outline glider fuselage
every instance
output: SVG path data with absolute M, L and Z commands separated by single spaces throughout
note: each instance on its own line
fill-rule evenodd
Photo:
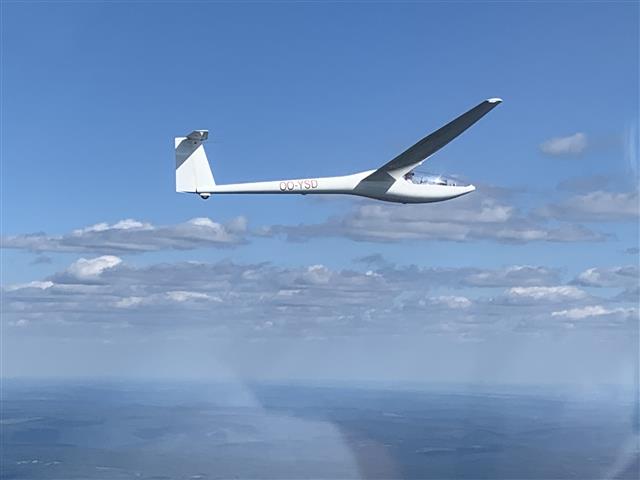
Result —
M 345 194 L 361 196 L 389 202 L 404 203 L 428 203 L 442 201 L 458 197 L 475 190 L 474 185 L 459 185 L 417 184 L 403 177 L 396 179 L 390 176 L 387 180 L 366 180 L 376 170 L 370 170 L 350 175 L 331 177 L 307 178 L 270 181 L 216 185 L 208 192 L 201 192 L 201 196 L 221 194 Z

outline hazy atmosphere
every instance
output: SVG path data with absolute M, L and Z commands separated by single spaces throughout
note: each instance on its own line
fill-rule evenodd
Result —
M 213 438 L 253 443 L 284 430 L 290 439 L 310 437 L 299 423 L 327 420 L 326 428 L 315 423 L 309 451 L 323 452 L 338 463 L 309 463 L 299 471 L 274 466 L 266 476 L 367 477 L 452 477 L 515 478 L 517 467 L 532 459 L 509 448 L 549 449 L 549 462 L 529 471 L 529 478 L 589 478 L 623 471 L 629 463 L 625 443 L 637 424 L 639 262 L 638 135 L 638 6 L 637 2 L 585 3 L 216 3 L 2 2 L 2 373 L 6 416 L 11 449 L 6 478 L 46 478 L 40 470 L 21 470 L 20 461 L 70 462 L 63 450 L 21 450 L 26 444 L 86 442 L 87 447 L 153 451 L 148 468 L 131 466 L 136 458 L 89 456 L 97 466 L 120 462 L 123 471 L 65 470 L 71 478 L 128 478 L 133 470 L 181 479 L 211 471 L 204 445 L 192 472 L 163 469 L 161 452 L 192 452 L 181 430 L 204 436 L 215 430 L 198 430 L 208 412 L 197 408 L 179 416 L 175 406 L 203 402 L 261 409 L 249 427 L 218 426 Z M 461 177 L 477 186 L 474 193 L 438 204 L 402 205 L 344 196 L 213 196 L 207 200 L 175 192 L 174 137 L 209 128 L 208 155 L 216 180 L 224 183 L 340 175 L 376 168 L 469 108 L 489 97 L 502 97 L 502 105 L 422 165 L 424 171 Z M 417 432 L 378 426 L 356 412 L 365 405 L 392 418 L 412 418 L 437 437 L 437 422 L 484 433 L 464 437 L 464 446 L 425 446 Z M 575 432 L 601 430 L 602 450 L 586 442 L 554 464 L 560 437 L 518 436 L 540 415 Z M 267 471 L 240 460 L 245 454 L 215 451 L 232 462 L 217 475 L 254 477 Z M 448 455 L 479 454 L 478 444 L 504 463 L 448 463 Z M 41 398 L 54 399 L 62 422 L 23 430 L 20 421 L 58 415 Z M 209 393 L 213 383 L 230 386 L 232 401 Z M 406 391 L 431 392 L 435 389 L 454 397 L 404 397 Z M 88 417 L 117 422 L 94 431 Z M 361 450 L 360 438 L 375 438 L 376 448 Z M 272 415 L 269 409 L 293 415 L 292 424 Z M 176 420 L 158 434 L 157 418 L 172 419 Z M 348 389 L 362 387 L 379 392 L 370 397 Z M 420 459 L 398 456 L 403 444 Z M 504 400 L 482 404 L 488 391 Z M 590 455 L 598 470 L 577 460 Z M 156 405 L 159 410 L 136 411 L 140 404 Z M 501 413 L 512 419 L 494 427 Z M 156 403 L 168 391 L 181 393 Z
M 188 15 L 176 5 L 42 4 L 4 4 L 3 93 L 3 376 L 120 375 L 209 377 L 458 380 L 513 382 L 631 383 L 637 350 L 638 256 L 637 127 L 638 87 L 637 4 L 469 5 L 462 9 L 444 5 L 294 5 L 192 5 L 198 15 Z M 499 94 L 505 104 L 423 166 L 432 172 L 464 175 L 479 187 L 474 194 L 440 204 L 407 206 L 347 198 L 219 197 L 205 201 L 173 192 L 173 137 L 198 128 L 210 128 L 209 156 L 216 178 L 226 182 L 346 173 L 379 166 L 421 137 L 481 100 Z M 466 34 L 451 41 L 450 25 Z

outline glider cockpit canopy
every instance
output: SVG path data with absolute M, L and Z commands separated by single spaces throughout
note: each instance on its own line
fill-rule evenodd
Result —
M 404 176 L 405 180 L 418 185 L 429 185 L 452 186 L 469 186 L 468 182 L 463 181 L 458 178 L 448 177 L 442 175 L 423 172 L 417 172 L 411 171 Z

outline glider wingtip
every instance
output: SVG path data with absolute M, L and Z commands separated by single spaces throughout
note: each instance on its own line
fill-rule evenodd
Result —
M 496 97 L 492 98 L 487 99 L 487 102 L 494 104 L 499 103 L 501 103 L 503 100 L 500 98 Z

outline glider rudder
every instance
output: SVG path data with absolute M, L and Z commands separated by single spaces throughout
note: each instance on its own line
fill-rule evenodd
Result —
M 176 164 L 176 192 L 198 193 L 204 198 L 208 198 L 215 186 L 215 182 L 204 148 L 203 142 L 207 140 L 208 136 L 208 130 L 198 130 L 192 132 L 185 137 L 176 137 L 175 142 Z

